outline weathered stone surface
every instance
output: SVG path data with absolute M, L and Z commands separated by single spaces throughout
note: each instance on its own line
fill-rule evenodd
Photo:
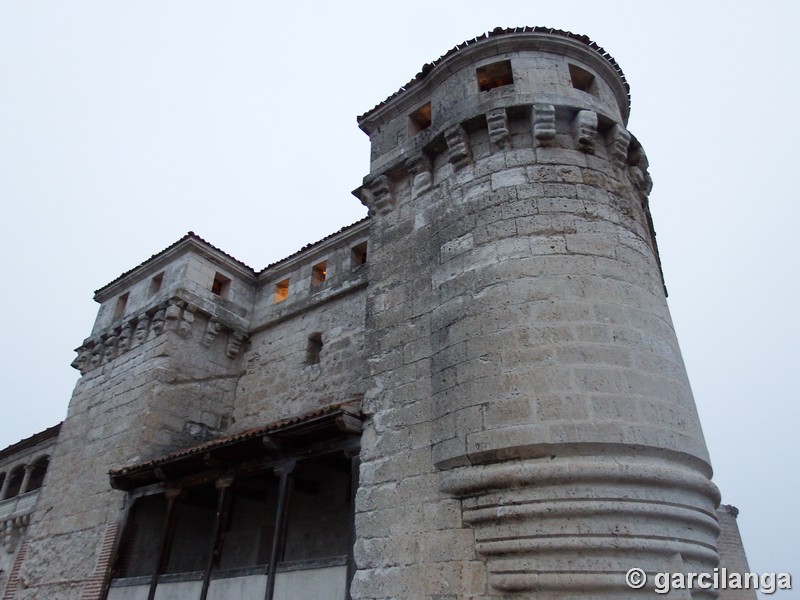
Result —
M 372 216 L 258 273 L 191 234 L 97 292 L 100 309 L 91 335 L 80 347 L 74 364 L 81 372 L 45 483 L 23 532 L 0 521 L 4 539 L 18 554 L 0 564 L 7 598 L 97 598 L 111 563 L 115 527 L 130 497 L 109 487 L 108 472 L 219 438 L 244 434 L 349 402 L 362 416 L 337 423 L 363 426 L 354 507 L 352 599 L 483 600 L 517 597 L 646 597 L 624 586 L 624 572 L 634 564 L 650 571 L 703 571 L 716 566 L 717 501 L 699 421 L 668 310 L 646 203 L 651 186 L 646 155 L 627 129 L 627 88 L 610 59 L 574 38 L 551 32 L 519 31 L 474 41 L 431 68 L 437 73 L 422 78 L 358 120 L 372 143 L 370 172 L 356 193 Z M 409 115 L 430 99 L 432 120 L 409 128 Z M 491 65 L 499 75 L 480 92 L 476 70 Z M 591 90 L 579 89 L 571 75 L 575 67 L 593 77 Z M 239 588 L 263 597 L 265 581 L 250 579 Z M 170 582 L 174 594 L 200 589 L 195 582 Z M 281 453 L 281 442 L 268 435 L 255 442 Z M 328 568 L 341 579 L 349 572 L 342 562 Z M 742 544 L 725 534 L 720 540 L 735 550 Z M 207 454 L 208 468 L 223 468 Z

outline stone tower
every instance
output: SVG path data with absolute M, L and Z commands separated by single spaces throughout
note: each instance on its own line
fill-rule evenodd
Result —
M 356 520 L 358 570 L 353 588 L 354 598 L 443 598 L 632 596 L 623 576 L 634 566 L 648 571 L 710 571 L 717 565 L 715 508 L 719 502 L 700 425 L 668 309 L 648 205 L 651 184 L 642 147 L 626 128 L 629 111 L 628 85 L 616 61 L 587 38 L 543 27 L 496 30 L 459 46 L 432 63 L 396 93 L 358 119 L 371 141 L 371 169 L 357 195 L 371 209 L 370 280 L 367 303 L 367 357 L 372 385 L 364 404 L 367 421 Z
M 645 153 L 627 129 L 628 86 L 616 62 L 588 38 L 546 28 L 495 30 L 449 51 L 394 95 L 358 119 L 372 144 L 370 173 L 356 192 L 371 215 L 257 272 L 191 232 L 97 291 L 98 317 L 74 364 L 82 373 L 59 433 L 36 436 L 0 452 L 0 523 L 8 556 L 0 563 L 1 600 L 294 600 L 509 600 L 513 598 L 644 597 L 652 594 L 654 572 L 711 572 L 718 563 L 717 538 L 731 568 L 746 568 L 731 510 L 714 513 L 720 501 L 667 305 L 648 205 L 650 183 Z M 635 567 L 652 575 L 643 589 L 630 589 L 624 576 Z M 715 597 L 715 592 L 677 590 L 671 597 Z

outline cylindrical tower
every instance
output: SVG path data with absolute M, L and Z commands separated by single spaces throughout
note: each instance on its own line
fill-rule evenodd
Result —
M 471 531 L 474 555 L 442 559 L 485 566 L 484 589 L 471 591 L 474 599 L 511 595 L 556 597 L 636 595 L 625 583 L 625 572 L 636 566 L 648 572 L 709 571 L 717 565 L 715 508 L 719 502 L 697 413 L 668 310 L 647 201 L 650 184 L 645 153 L 626 128 L 629 106 L 628 85 L 616 62 L 588 38 L 546 28 L 497 30 L 450 50 L 394 95 L 358 119 L 372 143 L 371 171 L 357 193 L 372 213 L 367 355 L 374 384 L 365 405 L 372 417 L 364 443 L 357 537 L 365 539 L 370 514 L 416 500 L 401 499 L 399 488 L 419 476 L 419 503 L 457 501 L 462 528 Z M 394 568 L 435 560 L 435 553 L 421 546 L 413 557 L 399 560 L 389 540 L 380 555 L 361 548 L 353 597 L 381 597 L 366 581 Z M 395 474 L 394 501 L 385 489 L 387 469 Z M 419 580 L 407 597 L 434 593 Z M 426 476 L 436 476 L 436 493 L 425 489 Z

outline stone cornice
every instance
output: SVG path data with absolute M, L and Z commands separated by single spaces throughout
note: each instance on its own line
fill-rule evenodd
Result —
M 369 135 L 380 124 L 387 120 L 407 113 L 429 95 L 432 89 L 439 85 L 454 72 L 484 58 L 509 52 L 532 51 L 542 51 L 578 59 L 588 64 L 602 74 L 612 88 L 625 124 L 629 114 L 629 89 L 621 69 L 609 55 L 600 53 L 601 48 L 592 42 L 586 42 L 582 36 L 537 27 L 535 31 L 519 31 L 507 30 L 470 43 L 437 61 L 430 69 L 380 104 L 358 118 L 359 127 Z

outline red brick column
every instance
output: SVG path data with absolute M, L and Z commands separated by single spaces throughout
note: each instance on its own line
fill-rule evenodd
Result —
M 103 590 L 105 577 L 109 570 L 115 543 L 117 528 L 117 524 L 112 524 L 107 527 L 102 546 L 97 561 L 95 570 L 92 576 L 84 586 L 83 591 L 81 596 L 81 600 L 101 600 L 101 595 Z
M 18 586 L 18 576 L 28 548 L 28 543 L 27 541 L 23 543 L 18 552 L 12 567 L 6 586 L 2 599 L 3 600 L 11 600 L 15 597 Z

